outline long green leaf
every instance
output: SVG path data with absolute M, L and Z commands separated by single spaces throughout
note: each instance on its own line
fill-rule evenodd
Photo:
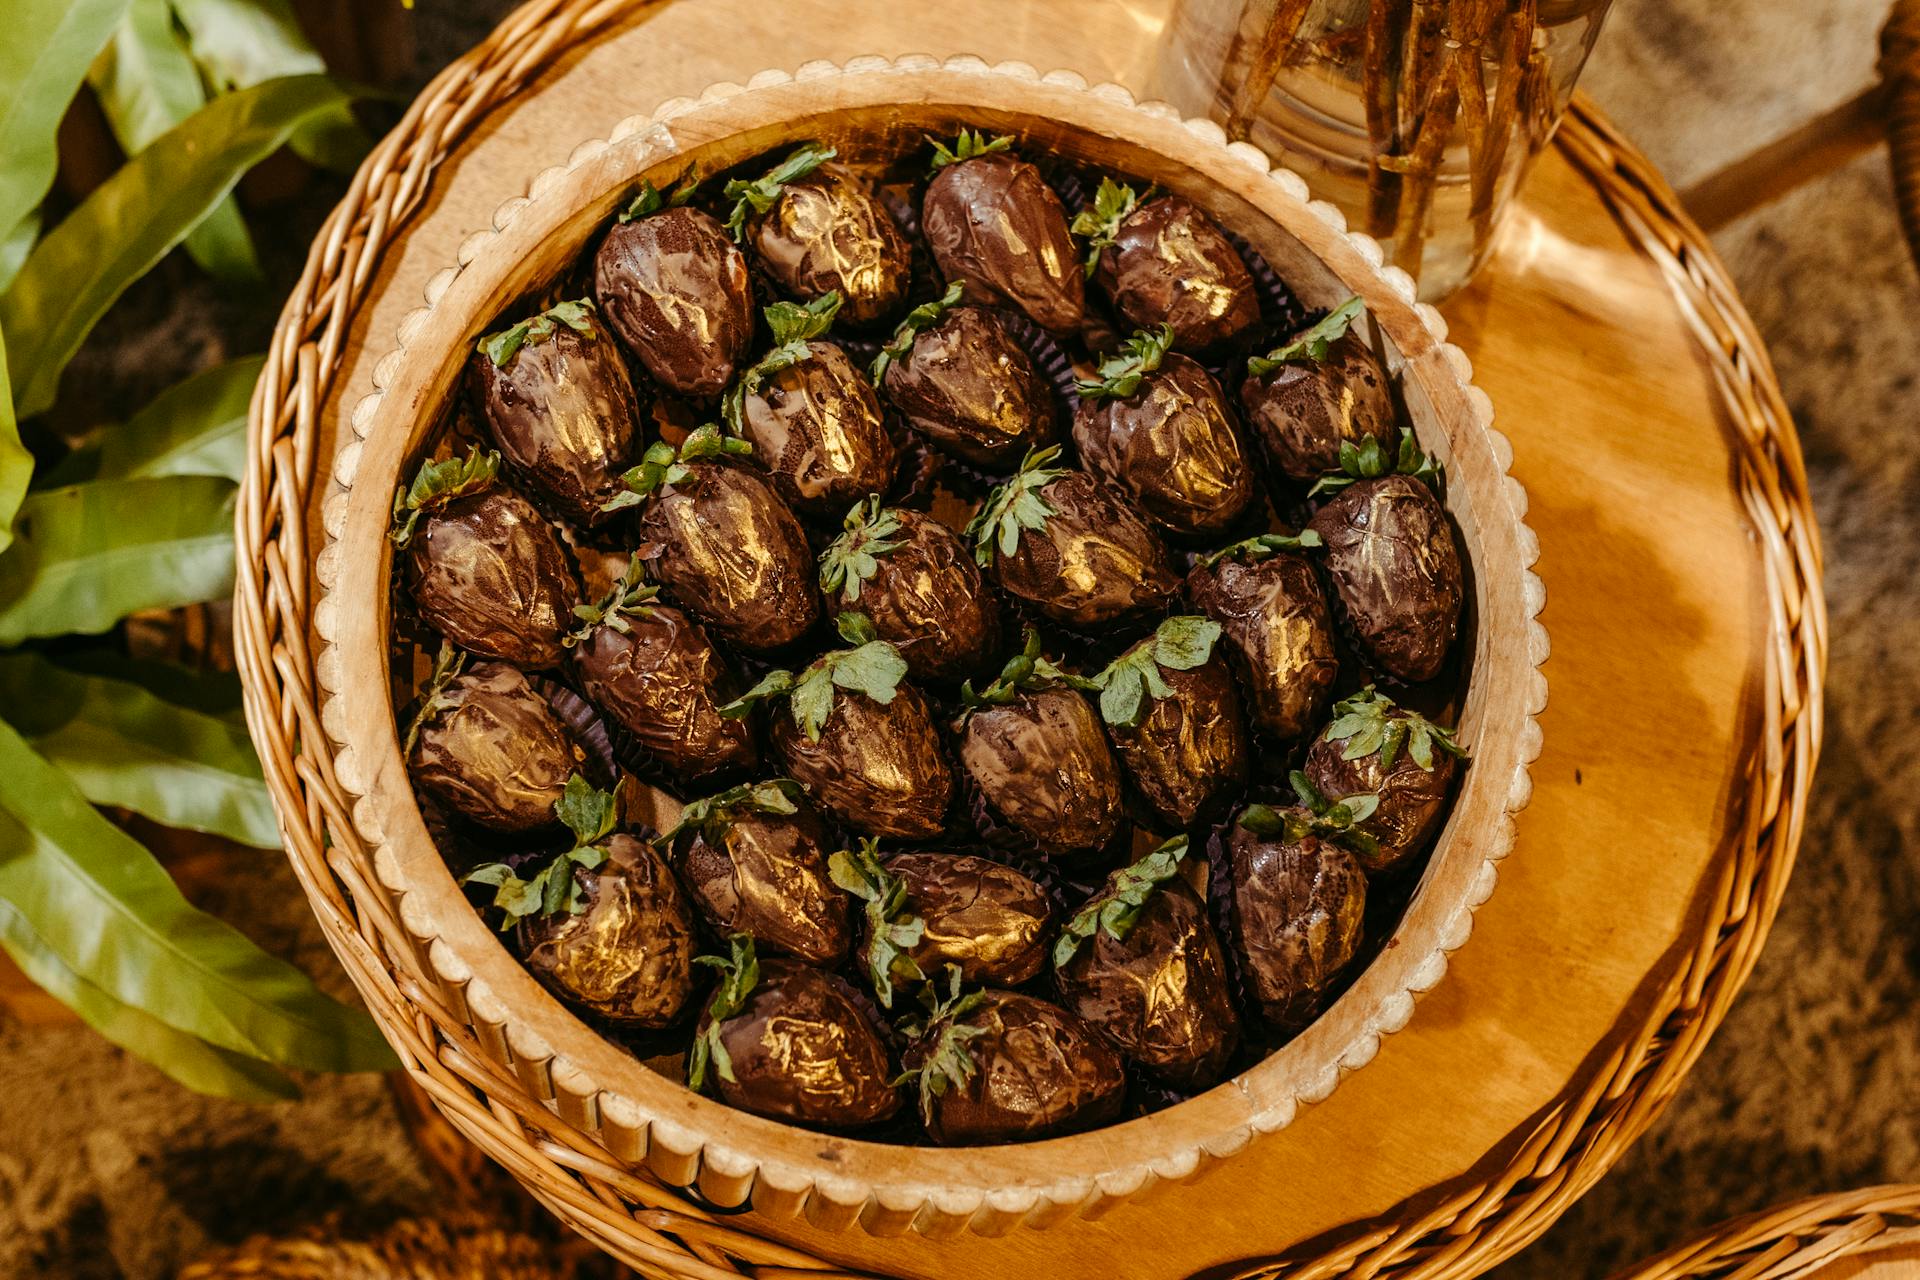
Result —
M 278 79 L 218 98 L 132 158 L 36 246 L 0 305 L 0 327 L 9 337 L 18 411 L 25 418 L 51 407 L 62 371 L 98 319 L 129 284 L 146 272 L 224 199 L 247 169 L 283 145 L 294 128 L 349 100 L 346 91 L 324 76 Z
M 36 208 L 23 217 L 12 229 L 0 237 L 0 293 L 8 287 L 27 257 L 38 237 L 41 229 L 41 211 Z
M 250 356 L 210 368 L 164 391 L 122 426 L 109 429 L 102 438 L 97 478 L 110 479 L 191 475 L 218 476 L 238 482 L 244 465 L 246 421 L 253 389 L 266 360 L 263 356 Z
M 87 77 L 124 152 L 132 156 L 206 105 L 206 95 L 198 69 L 177 32 L 168 0 L 134 0 Z M 231 284 L 257 284 L 262 277 L 253 245 L 234 199 L 229 195 L 185 238 L 184 247 L 197 263 L 216 278 Z
M 117 645 L 98 644 L 84 647 L 62 646 L 52 659 L 57 666 L 73 672 L 133 683 L 163 701 L 230 724 L 244 730 L 246 726 L 242 693 L 235 673 L 195 669 L 164 660 L 129 657 Z
M 21 504 L 17 541 L 0 560 L 0 646 L 11 646 L 29 638 L 103 631 L 136 609 L 177 607 L 228 595 L 233 581 L 232 513 L 235 485 L 215 477 L 177 477 L 100 481 L 33 493 Z
M 188 33 L 190 46 L 208 81 L 223 90 L 250 87 L 273 78 L 318 73 L 326 70 L 322 57 L 305 36 L 288 0 L 172 0 L 172 6 Z M 372 144 L 344 103 L 298 129 L 289 142 L 293 149 L 311 164 L 349 174 Z
M 0 654 L 0 704 L 9 720 L 40 756 L 66 773 L 93 804 L 127 808 L 170 827 L 205 832 L 260 848 L 277 848 L 280 842 L 271 801 L 247 733 L 227 720 L 168 703 L 132 682 L 65 671 L 35 653 Z
M 20 439 L 7 370 L 4 330 L 0 330 L 0 553 L 8 550 L 14 540 L 14 524 L 33 474 L 35 460 Z M 4 580 L 7 560 L 0 556 L 0 580 Z
M 9 232 L 48 194 L 57 168 L 56 129 L 91 64 L 127 8 L 130 0 L 0 0 L 0 229 Z
M 387 1070 L 394 1060 L 367 1015 L 326 998 L 299 970 L 265 953 L 231 927 L 189 905 L 166 873 L 143 847 L 99 814 L 65 775 L 37 755 L 14 730 L 0 722 L 0 804 L 18 824 L 18 833 L 0 833 L 0 898 L 10 902 L 69 970 L 120 1002 L 142 1009 L 170 1027 L 231 1051 L 296 1068 L 324 1071 Z
M 87 1025 L 113 1043 L 151 1064 L 179 1083 L 199 1092 L 257 1104 L 297 1099 L 300 1090 L 288 1076 L 263 1062 L 221 1049 L 171 1028 L 138 1008 L 120 1002 L 69 970 L 12 906 L 0 900 L 0 945 L 34 984 L 75 1012 Z M 0 812 L 0 846 L 25 838 L 25 832 L 7 815 Z

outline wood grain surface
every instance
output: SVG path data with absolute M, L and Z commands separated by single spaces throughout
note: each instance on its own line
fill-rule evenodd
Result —
M 1449 1183 L 1501 1162 L 1564 1099 L 1570 1082 L 1647 1015 L 1710 901 L 1729 880 L 1730 797 L 1746 770 L 1766 623 L 1749 523 L 1734 486 L 1719 401 L 1659 275 L 1637 255 L 1583 178 L 1550 153 L 1505 232 L 1493 266 L 1445 311 L 1512 443 L 1542 548 L 1554 694 L 1518 847 L 1447 981 L 1371 1065 L 1277 1136 L 1193 1187 L 1174 1187 L 1094 1221 L 998 1239 L 907 1243 L 778 1229 L 822 1254 L 890 1271 L 924 1276 L 1182 1274 L 1269 1255 L 1404 1204 L 1438 1198 Z M 776 30 L 744 27 L 725 6 L 698 1 L 645 11 L 563 62 L 474 135 L 436 177 L 432 203 L 381 260 L 375 299 L 351 326 L 325 425 L 373 388 L 364 348 L 381 345 L 420 300 L 425 283 L 541 165 L 562 163 L 575 143 L 656 102 L 767 66 L 853 53 L 966 52 L 983 26 L 1002 50 L 1016 36 L 1031 62 L 1139 82 L 1138 36 L 1151 33 L 1153 6 L 1099 5 L 1100 23 L 1076 22 L 1014 3 L 898 7 L 898 22 L 847 30 L 839 4 L 791 0 Z M 1141 24 L 1108 45 L 1097 36 L 1101 25 Z

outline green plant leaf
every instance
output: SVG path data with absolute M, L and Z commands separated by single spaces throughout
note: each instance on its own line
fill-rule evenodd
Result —
M 198 1092 L 253 1103 L 266 1103 L 296 1099 L 300 1092 L 292 1080 L 266 1063 L 221 1049 L 172 1028 L 137 1007 L 120 1002 L 70 970 L 29 925 L 24 916 L 4 901 L 0 901 L 0 945 L 34 984 L 67 1007 L 104 1038 L 154 1066 L 175 1081 Z M 0 813 L 0 847 L 26 839 L 26 833 L 4 813 Z
M 36 754 L 12 728 L 0 722 L 0 806 L 18 827 L 0 841 L 0 897 L 14 907 L 68 969 L 121 1003 L 138 1007 L 167 1025 L 224 1049 L 288 1066 L 315 1071 L 386 1070 L 396 1063 L 368 1016 L 325 997 L 302 972 L 266 953 L 222 921 L 191 908 L 164 870 L 141 845 L 100 815 L 66 776 Z
M 989 139 L 979 132 L 962 128 L 951 147 L 935 137 L 927 136 L 926 140 L 934 148 L 934 156 L 930 163 L 930 172 L 936 172 L 950 165 L 992 153 L 1010 151 L 1013 141 L 1011 135 L 999 135 Z
M 976 562 L 982 569 L 992 569 L 997 554 L 1012 555 L 1017 551 L 1022 530 L 1043 530 L 1056 510 L 1044 496 L 1044 488 L 1054 480 L 1069 473 L 1069 469 L 1051 465 L 1060 459 L 1061 449 L 1058 445 L 1028 452 L 1016 474 L 991 491 L 963 531 L 963 539 L 973 541 Z
M 1163 324 L 1154 329 L 1141 329 L 1123 343 L 1118 353 L 1105 359 L 1098 367 L 1096 378 L 1076 382 L 1076 394 L 1087 399 L 1125 399 L 1133 396 L 1147 376 L 1157 371 L 1174 341 L 1174 332 L 1171 324 Z
M 244 469 L 246 423 L 254 385 L 265 363 L 265 356 L 250 356 L 212 367 L 163 391 L 124 424 L 102 433 L 95 479 L 156 478 L 170 476 L 215 476 L 238 482 Z
M 34 459 L 21 440 L 15 415 L 7 366 L 7 353 L 4 331 L 0 329 L 0 552 L 7 550 L 14 540 L 14 525 L 34 472 Z M 7 561 L 0 559 L 0 581 L 4 581 Z
M 132 683 L 163 701 L 245 729 L 243 698 L 237 675 L 231 672 L 196 669 L 164 660 L 129 657 L 115 644 L 103 643 L 77 647 L 65 643 L 50 658 L 60 669 Z
M 130 0 L 13 0 L 0 6 L 5 35 L 0 41 L 0 132 L 0 226 L 10 233 L 47 196 L 57 169 L 56 129 L 95 57 L 104 46 L 127 9 Z
M 791 152 L 785 159 L 757 179 L 728 181 L 724 189 L 725 198 L 736 201 L 725 224 L 736 241 L 745 241 L 747 221 L 751 215 L 766 213 L 779 198 L 786 185 L 806 176 L 837 155 L 837 150 L 808 143 Z
M 702 1089 L 709 1064 L 726 1081 L 733 1082 L 735 1078 L 731 1060 L 722 1037 L 724 1022 L 742 1012 L 759 979 L 759 968 L 752 936 L 738 932 L 729 937 L 730 956 L 709 955 L 696 957 L 693 963 L 715 969 L 719 976 L 708 1010 L 708 1024 L 703 1035 L 696 1036 L 690 1049 L 687 1084 L 697 1092 Z
M 964 281 L 954 280 L 941 297 L 914 308 L 895 329 L 891 337 L 870 365 L 870 377 L 876 388 L 882 386 L 888 367 L 909 355 L 920 331 L 933 325 L 950 309 L 959 304 L 964 292 Z
M 128 808 L 167 826 L 205 832 L 259 848 L 277 848 L 280 842 L 272 804 L 247 733 L 227 720 L 168 703 L 134 683 L 68 671 L 31 652 L 0 655 L 0 701 L 11 723 L 41 756 L 67 774 L 91 803 Z
M 1102 890 L 1068 921 L 1055 943 L 1052 955 L 1056 969 L 1068 963 L 1086 941 L 1102 930 L 1117 940 L 1124 940 L 1144 910 L 1153 893 L 1176 875 L 1189 850 L 1189 837 L 1182 835 L 1171 838 L 1133 863 L 1110 874 Z
M 324 60 L 304 34 L 287 0 L 170 0 L 188 36 L 191 51 L 208 81 L 222 91 L 249 88 L 275 78 L 324 73 Z M 371 147 L 371 140 L 353 119 L 349 106 L 344 101 L 297 129 L 289 141 L 294 151 L 311 164 L 349 174 Z
M 1250 356 L 1247 362 L 1248 374 L 1259 377 L 1291 362 L 1317 363 L 1326 359 L 1334 342 L 1345 336 L 1352 324 L 1365 310 L 1364 300 L 1355 294 L 1308 329 L 1262 356 Z
M 1070 229 L 1073 234 L 1086 237 L 1088 242 L 1084 265 L 1085 275 L 1090 278 L 1096 273 L 1102 251 L 1116 242 L 1119 228 L 1139 205 L 1138 197 L 1130 186 L 1116 183 L 1111 177 L 1103 176 L 1093 202 L 1074 217 Z
M 0 292 L 5 292 L 37 240 L 42 228 L 42 216 L 39 208 L 31 211 L 0 238 Z
M 134 0 L 87 76 L 121 149 L 131 157 L 202 108 L 208 99 L 198 71 L 175 26 L 168 0 Z M 259 262 L 237 204 L 229 195 L 187 237 L 183 245 L 195 262 L 221 282 L 237 285 L 258 284 L 262 278 Z
M 228 595 L 233 584 L 233 483 L 215 477 L 179 477 L 100 481 L 30 494 L 21 506 L 16 544 L 0 559 L 0 646 L 10 646 L 28 638 L 103 631 L 134 610 L 177 607 Z
M 285 143 L 294 128 L 349 100 L 346 91 L 325 76 L 304 76 L 271 81 L 218 98 L 121 167 L 35 247 L 0 304 L 0 328 L 9 336 L 17 411 L 26 418 L 52 405 L 62 371 L 99 318 L 132 282 L 147 272 L 215 208 L 247 170 Z

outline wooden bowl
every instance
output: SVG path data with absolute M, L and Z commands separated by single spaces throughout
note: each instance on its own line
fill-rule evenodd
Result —
M 620 123 L 609 139 L 581 144 L 564 165 L 540 172 L 427 288 L 428 307 L 407 317 L 336 460 L 318 578 L 332 586 L 316 606 L 324 721 L 341 784 L 358 798 L 352 818 L 373 854 L 371 882 L 414 945 L 418 980 L 525 1089 L 506 1109 L 548 1106 L 623 1162 L 716 1203 L 881 1234 L 1040 1226 L 1139 1194 L 1164 1179 L 1185 1180 L 1289 1123 L 1300 1105 L 1322 1099 L 1411 1017 L 1416 996 L 1437 984 L 1495 882 L 1541 741 L 1533 717 L 1545 704 L 1542 586 L 1528 569 L 1538 554 L 1505 440 L 1491 428 L 1491 407 L 1433 309 L 1415 304 L 1413 284 L 1326 204 L 1310 202 L 1303 182 L 1246 144 L 1227 144 L 1219 129 L 1074 75 L 966 59 L 864 59 L 763 73 Z M 801 139 L 820 139 L 871 156 L 879 146 L 903 151 L 967 125 L 1142 177 L 1188 197 L 1250 242 L 1310 306 L 1325 307 L 1361 293 L 1423 447 L 1447 464 L 1446 498 L 1469 560 L 1471 671 L 1459 728 L 1475 759 L 1396 934 L 1328 1012 L 1282 1049 L 1238 1077 L 1176 1107 L 1091 1133 L 1019 1146 L 959 1150 L 875 1144 L 814 1133 L 734 1111 L 650 1070 L 581 1023 L 533 981 L 468 904 L 428 836 L 399 749 L 389 674 L 391 497 L 431 433 L 475 338 L 509 305 L 557 277 L 644 176 L 665 180 L 693 163 L 708 173 Z

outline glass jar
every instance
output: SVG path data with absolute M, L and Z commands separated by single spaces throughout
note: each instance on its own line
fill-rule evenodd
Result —
M 1486 257 L 1511 196 L 1558 123 L 1612 0 L 1176 0 L 1161 46 L 1150 91 L 1190 114 L 1206 114 L 1223 125 L 1232 139 L 1250 141 L 1300 173 L 1318 196 L 1342 207 L 1351 227 L 1380 239 L 1389 259 L 1418 279 L 1423 299 L 1441 299 L 1463 286 Z

